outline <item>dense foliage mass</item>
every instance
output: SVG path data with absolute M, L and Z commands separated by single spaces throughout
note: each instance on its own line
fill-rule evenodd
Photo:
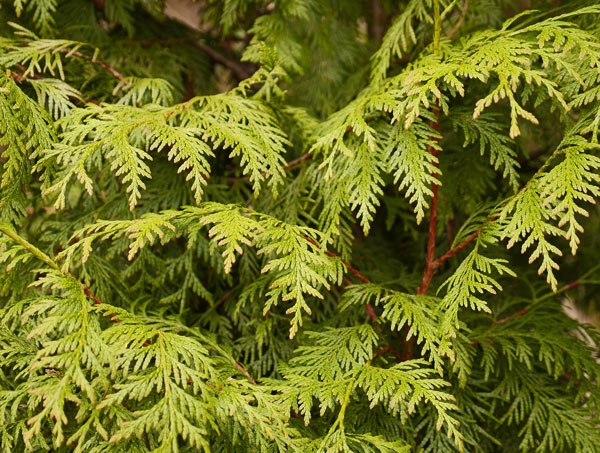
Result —
M 600 332 L 565 315 L 565 300 L 585 309 L 597 303 L 600 215 L 593 203 L 600 193 L 600 8 L 595 1 L 439 0 L 204 0 L 196 29 L 167 18 L 162 0 L 2 0 L 0 14 L 0 445 L 1 451 L 114 452 L 517 452 L 600 452 L 600 367 L 594 355 Z

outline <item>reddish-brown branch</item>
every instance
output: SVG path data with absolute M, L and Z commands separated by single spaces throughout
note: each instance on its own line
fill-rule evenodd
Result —
M 183 101 L 186 102 L 193 98 L 194 97 L 195 79 L 195 75 L 193 70 L 191 70 L 186 78 L 185 87 L 185 93 Z
M 516 318 L 528 312 L 528 307 L 525 307 L 520 310 L 506 317 L 499 320 L 494 320 L 492 324 L 503 324 Z M 559 291 L 560 292 L 566 291 L 581 284 L 580 280 L 576 280 L 560 288 Z
M 371 22 L 368 27 L 368 31 L 371 38 L 378 43 L 380 43 L 385 33 L 386 28 L 387 17 L 383 8 L 379 0 L 371 0 L 368 8 L 371 13 Z
M 169 38 L 171 39 L 159 40 L 135 41 L 128 40 L 124 42 L 129 45 L 138 45 L 142 47 L 151 47 L 155 45 L 160 46 L 168 46 L 173 44 L 189 42 L 189 38 Z
M 233 72 L 238 78 L 243 79 L 250 77 L 251 73 L 246 70 L 245 67 L 238 63 L 230 60 L 223 55 L 206 45 L 190 39 L 185 39 L 175 38 L 170 40 L 154 41 L 127 42 L 141 45 L 145 47 L 149 47 L 156 44 L 159 45 L 166 45 L 177 42 L 189 42 L 196 47 L 200 49 L 208 55 L 213 60 L 222 64 Z M 105 11 L 105 0 L 92 0 L 98 10 Z
M 88 297 L 93 300 L 93 301 L 96 305 L 100 305 L 103 303 L 98 299 L 96 298 L 90 290 L 89 288 L 85 287 L 84 288 L 83 287 L 85 295 Z M 115 322 L 121 322 L 117 319 L 114 319 Z M 111 317 L 112 319 L 112 314 Z
M 298 158 L 291 161 L 286 164 L 282 169 L 287 170 L 291 168 L 312 157 L 312 153 L 308 152 Z
M 220 304 L 226 300 L 231 294 L 229 291 L 224 294 L 223 295 L 214 305 L 215 306 L 219 305 Z
M 463 4 L 461 16 L 450 32 L 447 34 L 447 38 L 450 39 L 456 34 L 463 22 L 465 18 L 469 3 L 469 0 L 465 0 L 464 4 Z
M 424 294 L 426 291 L 433 276 L 439 267 L 447 260 L 453 256 L 470 243 L 479 235 L 483 228 L 482 226 L 463 241 L 455 247 L 451 249 L 439 258 L 431 262 L 426 268 L 421 286 L 419 288 L 418 294 Z M 516 198 L 540 172 L 542 168 L 539 168 L 536 172 L 529 180 L 504 206 L 506 206 Z M 525 308 L 506 318 L 494 322 L 494 324 L 502 324 L 527 312 L 527 306 Z M 575 281 L 560 289 L 563 290 L 567 290 L 579 284 L 579 282 Z M 405 339 L 405 344 L 407 348 L 412 348 L 412 339 L 408 341 Z M 494 216 L 485 223 L 489 223 L 495 221 L 498 217 Z M 473 346 L 477 344 L 477 341 L 470 345 Z
M 358 270 L 354 268 L 344 260 L 340 259 L 345 266 L 348 270 L 350 272 L 363 283 L 367 284 L 371 283 L 368 279 L 361 274 Z M 366 303 L 365 306 L 366 312 L 373 322 L 376 322 L 378 319 L 373 307 L 370 303 Z M 315 241 L 308 237 L 304 235 L 304 239 L 316 246 L 319 246 Z M 337 257 L 337 255 L 329 250 L 325 250 L 325 252 L 328 256 Z M 353 283 L 345 277 L 343 279 L 343 283 L 347 285 Z
M 105 0 L 92 0 L 92 1 L 99 10 L 104 11 L 105 9 Z
M 377 320 L 377 316 L 372 305 L 370 303 L 366 303 L 365 306 L 366 312 L 373 322 L 376 322 Z
M 368 279 L 361 274 L 358 270 L 349 265 L 346 261 L 342 260 L 341 261 L 352 274 L 359 279 L 362 283 L 367 283 L 365 284 L 371 283 Z M 325 253 L 330 256 L 334 257 L 338 256 L 334 253 L 326 249 Z M 306 238 L 307 240 L 315 245 L 319 245 L 316 242 L 309 238 Z
M 482 226 L 463 241 L 455 247 L 446 252 L 444 255 L 433 261 L 426 268 L 421 286 L 423 286 L 423 282 L 428 283 L 424 289 L 424 292 L 418 292 L 418 294 L 424 294 L 428 287 L 432 277 L 434 276 L 438 268 L 447 260 L 453 256 L 470 243 L 479 235 L 483 228 Z M 506 206 L 512 202 L 529 184 L 540 172 L 542 168 L 539 168 L 526 184 L 521 187 L 517 193 L 506 202 L 504 206 Z M 486 224 L 493 222 L 498 219 L 498 215 L 487 220 Z M 430 239 L 431 237 L 431 227 L 430 229 Z M 423 290 L 420 286 L 419 291 Z M 428 259 L 429 257 L 429 248 L 428 250 Z
M 427 248 L 426 266 L 421 284 L 420 285 L 417 294 L 424 294 L 426 293 L 432 278 L 436 270 L 434 266 L 434 260 L 435 244 L 437 224 L 438 186 L 435 182 L 432 185 L 432 197 Z M 439 121 L 440 112 L 438 100 L 434 112 L 436 119 L 431 121 L 430 126 L 439 133 L 440 128 Z M 438 150 L 436 146 L 430 145 L 427 150 L 435 159 L 434 166 L 439 169 L 439 164 L 438 160 L 439 154 Z M 435 142 L 439 142 L 439 138 L 435 138 Z M 431 176 L 436 177 L 437 173 Z
M 11 72 L 6 74 L 18 83 L 22 83 L 24 79 L 28 78 L 29 79 L 33 79 L 37 80 L 44 79 L 44 76 L 40 74 L 34 73 L 28 74 L 26 77 L 27 68 L 20 64 L 15 64 L 15 68 L 16 67 L 21 70 L 21 73 L 17 73 Z
M 438 188 L 437 184 L 432 184 L 432 190 L 433 194 L 431 206 L 430 218 L 426 262 L 429 268 L 432 264 L 434 255 L 437 224 L 437 216 L 438 194 Z M 436 149 L 432 154 L 436 156 L 436 158 L 438 154 Z
M 26 75 L 27 69 L 23 65 L 19 64 L 14 65 L 21 70 L 21 73 L 9 72 L 11 73 L 6 72 L 5 74 L 10 77 L 18 83 L 21 84 L 26 80 L 41 80 L 46 78 L 44 76 L 38 73 L 30 73 Z M 78 104 L 84 104 L 90 102 L 98 104 L 98 101 L 93 99 L 83 100 L 78 97 L 74 96 L 68 96 L 74 103 Z
M 14 80 L 18 83 L 21 83 L 22 81 L 23 75 L 18 73 L 11 72 L 7 74 L 5 74 Z
M 455 247 L 446 252 L 446 253 L 434 261 L 432 264 L 436 269 L 444 262 L 453 256 L 457 253 L 463 248 L 465 247 L 477 237 L 481 229 L 480 228 L 459 244 Z
M 503 324 L 516 318 L 528 312 L 528 307 L 525 307 L 520 310 L 514 313 L 513 314 L 499 320 L 495 320 L 494 319 L 493 324 Z
M 81 53 L 77 51 L 72 52 L 66 49 L 61 52 L 78 57 L 92 62 L 103 68 L 105 70 L 120 81 L 124 80 L 124 76 L 108 64 L 102 61 L 93 59 L 93 58 Z
M 582 283 L 578 280 L 576 280 L 564 286 L 557 291 L 561 292 L 566 291 L 581 284 Z
M 386 352 L 390 352 L 391 353 L 395 356 L 398 361 L 402 361 L 402 357 L 400 353 L 394 349 L 389 346 L 387 346 L 375 351 L 374 355 L 380 355 Z
M 570 373 L 564 373 L 563 376 L 569 381 L 571 381 L 573 377 L 572 376 Z M 578 380 L 577 379 L 574 383 L 575 388 L 576 387 L 580 387 L 581 386 L 581 382 Z
M 247 370 L 243 367 L 236 361 L 235 360 L 235 365 L 237 369 L 241 371 L 248 379 L 252 384 L 257 385 L 259 385 L 257 383 L 252 377 Z

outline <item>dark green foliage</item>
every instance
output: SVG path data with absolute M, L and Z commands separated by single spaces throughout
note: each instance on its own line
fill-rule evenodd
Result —
M 566 315 L 564 305 L 593 309 L 598 304 L 600 215 L 594 204 L 599 195 L 600 7 L 591 1 L 444 0 L 370 1 L 288 0 L 209 0 L 199 3 L 202 23 L 194 30 L 166 16 L 163 0 L 3 0 L 0 12 L 0 447 L 1 451 L 114 452 L 516 452 L 600 452 L 600 366 L 596 357 L 599 330 Z

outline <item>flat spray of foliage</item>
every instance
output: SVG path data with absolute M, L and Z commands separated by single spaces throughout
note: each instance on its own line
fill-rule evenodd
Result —
M 193 30 L 165 17 L 161 0 L 2 0 L 0 14 L 0 450 L 8 452 L 414 452 L 600 452 L 600 368 L 594 352 L 600 332 L 565 315 L 565 299 L 583 308 L 599 303 L 600 215 L 594 204 L 600 193 L 600 8 L 595 1 L 437 0 L 207 0 L 200 3 L 202 24 Z

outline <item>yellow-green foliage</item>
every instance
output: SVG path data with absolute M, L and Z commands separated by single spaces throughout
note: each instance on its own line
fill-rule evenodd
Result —
M 587 0 L 556 2 L 533 0 L 530 11 L 514 0 L 276 0 L 209 0 L 198 3 L 202 23 L 191 29 L 167 17 L 162 0 L 4 0 L 0 12 L 0 450 L 10 452 L 362 452 L 600 452 L 600 366 L 596 358 L 599 331 L 568 317 L 561 308 L 566 296 L 582 307 L 600 304 L 595 286 L 600 282 L 600 215 L 594 204 L 600 193 L 599 127 L 600 123 L 600 7 Z

